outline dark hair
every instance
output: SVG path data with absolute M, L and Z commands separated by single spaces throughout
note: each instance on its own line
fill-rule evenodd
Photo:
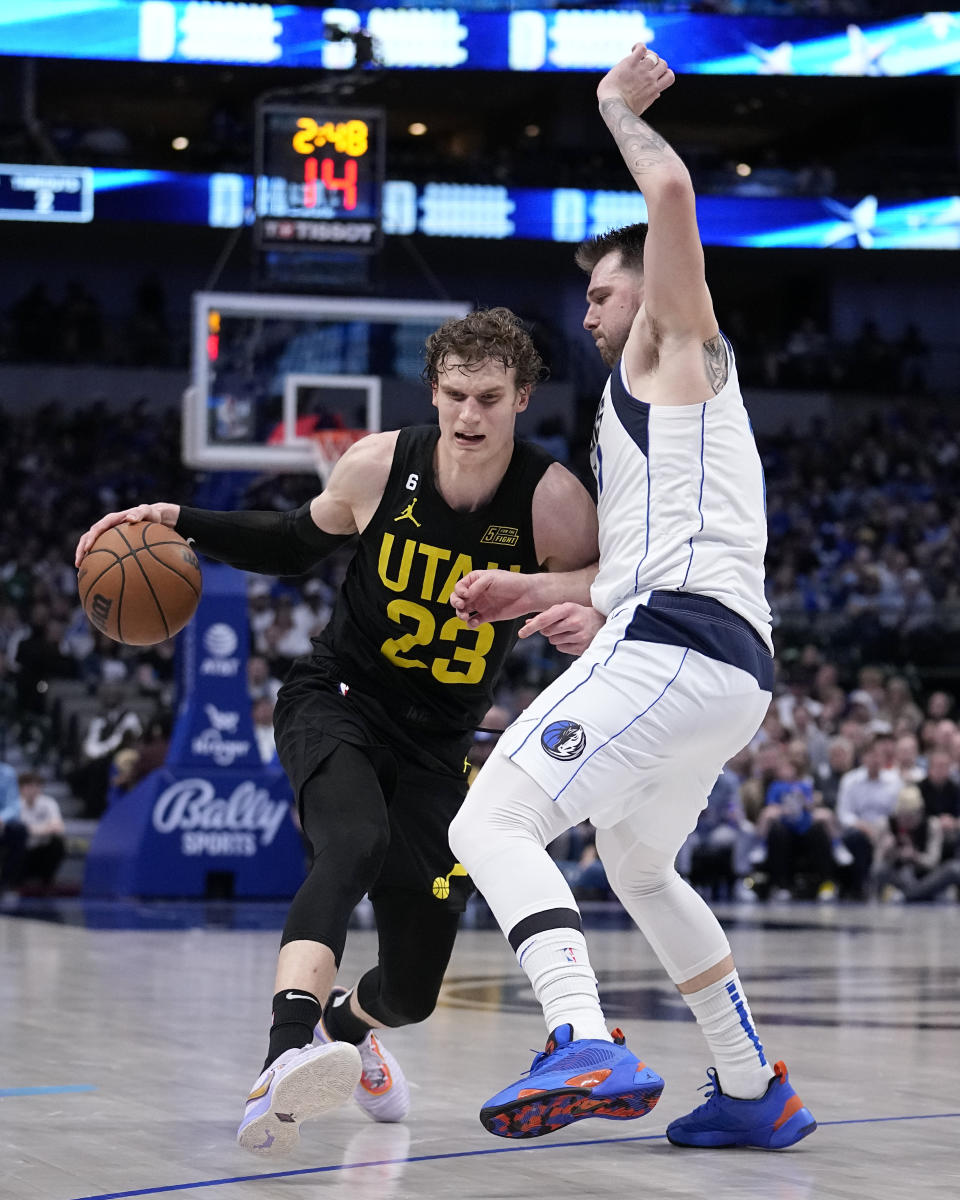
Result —
M 642 272 L 644 246 L 647 233 L 647 224 L 638 223 L 607 232 L 581 242 L 576 249 L 575 258 L 576 265 L 587 274 L 591 274 L 597 263 L 609 253 L 619 252 L 622 266 L 628 269 L 636 269 Z
M 529 334 L 516 314 L 504 307 L 476 310 L 462 319 L 450 319 L 428 337 L 425 346 L 426 363 L 422 375 L 431 386 L 437 383 L 439 372 L 447 369 L 449 359 L 456 358 L 468 368 L 475 368 L 488 361 L 498 362 L 506 369 L 515 368 L 517 388 L 533 387 L 547 376 L 548 372 Z
M 29 770 L 21 772 L 18 776 L 18 787 L 22 788 L 26 785 L 35 784 L 42 785 L 43 781 L 43 777 L 35 771 Z

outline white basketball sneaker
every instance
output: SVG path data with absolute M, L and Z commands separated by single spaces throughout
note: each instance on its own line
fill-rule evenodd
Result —
M 293 1150 L 299 1141 L 299 1126 L 302 1121 L 313 1118 L 344 1103 L 357 1086 L 363 1068 L 357 1047 L 343 1042 L 329 1042 L 320 1046 L 306 1046 L 284 1052 L 259 1076 L 246 1102 L 244 1115 L 237 1133 L 237 1142 L 244 1149 L 264 1157 L 279 1157 Z
M 362 1065 L 362 1074 L 353 1094 L 357 1103 L 365 1113 L 377 1122 L 400 1122 L 408 1115 L 410 1100 L 409 1085 L 397 1060 L 384 1046 L 379 1037 L 379 1031 L 371 1030 L 357 1047 Z M 315 1029 L 315 1039 L 322 1044 L 333 1043 L 321 1019 Z M 335 986 L 330 993 L 331 997 L 347 994 L 347 989 Z

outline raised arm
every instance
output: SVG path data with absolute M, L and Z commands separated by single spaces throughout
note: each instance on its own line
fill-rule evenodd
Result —
M 597 90 L 600 112 L 647 204 L 648 228 L 644 251 L 644 304 L 637 321 L 657 337 L 705 342 L 718 337 L 718 329 L 705 279 L 703 252 L 696 220 L 695 196 L 688 170 L 670 145 L 640 116 L 675 79 L 672 70 L 654 53 L 640 43 L 601 80 Z M 633 347 L 627 341 L 628 373 Z

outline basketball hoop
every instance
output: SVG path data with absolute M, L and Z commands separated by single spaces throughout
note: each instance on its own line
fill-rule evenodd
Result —
M 332 428 L 315 430 L 310 436 L 317 473 L 325 487 L 337 462 L 348 449 L 371 431 L 364 429 L 347 429 Z

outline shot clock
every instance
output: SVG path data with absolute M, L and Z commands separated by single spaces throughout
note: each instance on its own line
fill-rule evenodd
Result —
M 379 250 L 382 238 L 381 219 L 384 161 L 384 110 L 360 108 L 315 106 L 307 103 L 261 104 L 257 113 L 256 210 L 255 236 L 260 250 L 349 250 L 355 253 Z

